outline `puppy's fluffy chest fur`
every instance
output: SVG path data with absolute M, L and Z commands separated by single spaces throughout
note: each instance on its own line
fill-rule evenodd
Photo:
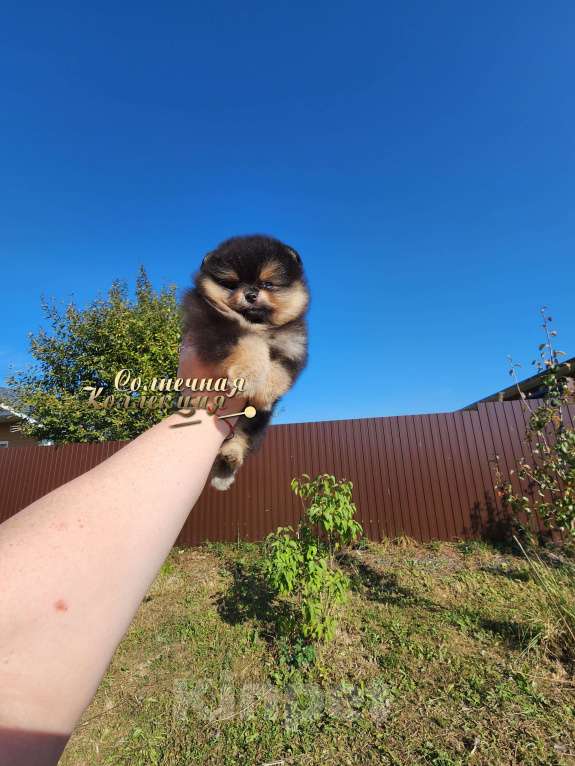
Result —
M 228 348 L 223 364 L 224 370 L 230 380 L 241 378 L 245 381 L 243 391 L 253 405 L 262 410 L 271 411 L 279 398 L 292 386 L 295 379 L 305 365 L 307 357 L 307 332 L 302 320 L 280 328 L 268 329 L 264 332 L 259 325 L 252 331 L 243 327 L 230 328 Z

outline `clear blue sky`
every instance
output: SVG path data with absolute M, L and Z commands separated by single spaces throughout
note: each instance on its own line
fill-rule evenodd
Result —
M 3 288 L 0 345 L 0 376 L 27 361 L 27 333 L 41 326 L 40 293 L 84 305 L 120 277 L 133 285 L 139 264 L 144 263 L 155 286 L 174 282 L 184 289 L 204 253 L 230 234 L 264 232 L 283 238 L 302 252 L 312 290 L 310 366 L 281 405 L 278 423 L 454 410 L 509 384 L 506 355 L 512 353 L 528 376 L 540 337 L 538 307 L 549 304 L 564 352 L 575 355 L 575 106 L 573 93 L 575 8 L 572 2 L 431 2 L 199 3 L 26 3 L 4 5 L 0 30 L 0 252 Z

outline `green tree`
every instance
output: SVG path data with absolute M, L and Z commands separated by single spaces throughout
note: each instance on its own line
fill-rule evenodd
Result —
M 89 404 L 89 392 L 82 390 L 86 386 L 103 387 L 97 401 L 120 392 L 114 391 L 114 380 L 118 371 L 124 368 L 141 377 L 143 386 L 154 378 L 174 378 L 177 369 L 180 334 L 180 320 L 174 285 L 155 293 L 145 270 L 142 266 L 136 281 L 135 300 L 129 297 L 126 283 L 115 280 L 105 298 L 98 297 L 86 309 L 80 309 L 72 302 L 64 309 L 58 308 L 55 302 L 42 299 L 42 308 L 51 327 L 49 331 L 42 329 L 36 334 L 30 333 L 30 351 L 36 362 L 26 370 L 17 373 L 7 381 L 17 395 L 19 406 L 29 412 L 36 422 L 24 424 L 23 429 L 26 434 L 41 439 L 50 439 L 56 442 L 88 442 L 132 439 L 158 421 L 168 412 L 168 406 L 157 409 L 133 407 L 141 393 L 131 394 L 130 407 L 97 408 Z

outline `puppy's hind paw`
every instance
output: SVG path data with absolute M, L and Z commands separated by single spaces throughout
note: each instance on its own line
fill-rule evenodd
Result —
M 211 480 L 211 486 L 220 491 L 225 491 L 233 484 L 238 465 L 233 465 L 229 459 L 220 454 L 217 458 L 212 469 Z
M 225 491 L 233 484 L 235 479 L 235 475 L 233 473 L 231 476 L 225 477 L 214 476 L 211 480 L 211 486 L 216 489 L 221 491 Z

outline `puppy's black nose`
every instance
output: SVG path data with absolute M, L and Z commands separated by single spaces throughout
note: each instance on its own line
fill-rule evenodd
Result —
M 255 290 L 252 289 L 248 290 L 244 293 L 245 298 L 248 302 L 252 304 L 256 301 L 258 294 L 259 293 Z

